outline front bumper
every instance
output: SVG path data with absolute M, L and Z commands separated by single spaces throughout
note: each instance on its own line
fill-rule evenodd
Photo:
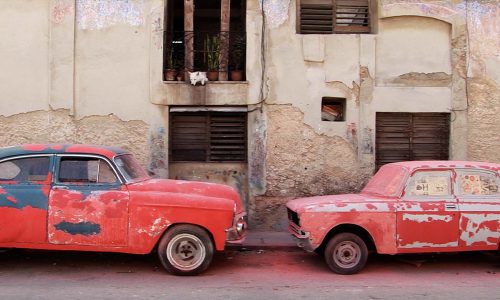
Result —
M 226 232 L 226 243 L 229 244 L 241 244 L 245 239 L 248 226 L 247 223 L 247 216 L 245 212 L 236 215 L 233 221 L 233 226 L 225 230 Z
M 300 227 L 296 224 L 291 221 L 290 220 L 288 228 L 289 232 L 293 235 L 294 239 L 299 247 L 309 252 L 314 251 L 315 247 L 311 244 L 310 236 L 309 232 L 302 231 Z

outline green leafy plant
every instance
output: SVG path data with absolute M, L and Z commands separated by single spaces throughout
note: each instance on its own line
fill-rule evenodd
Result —
M 244 52 L 246 51 L 245 43 L 246 45 L 245 36 L 240 34 L 241 35 L 236 35 L 231 42 L 232 42 L 231 53 L 231 62 L 233 66 L 234 70 L 241 70 L 243 63 Z
M 205 54 L 207 58 L 207 66 L 209 71 L 214 71 L 219 69 L 219 66 L 221 54 L 221 42 L 219 36 L 215 35 L 213 36 L 207 36 L 205 40 Z

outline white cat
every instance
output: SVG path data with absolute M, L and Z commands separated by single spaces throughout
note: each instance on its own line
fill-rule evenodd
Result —
M 207 76 L 207 72 L 188 72 L 189 74 L 190 79 L 190 83 L 195 86 L 197 83 L 201 83 L 201 85 L 205 85 L 208 80 Z

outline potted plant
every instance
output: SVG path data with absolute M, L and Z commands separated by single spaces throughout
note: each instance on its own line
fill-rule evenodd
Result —
M 220 38 L 216 35 L 212 36 L 207 36 L 205 40 L 205 52 L 207 59 L 207 68 L 208 66 L 207 78 L 211 81 L 217 81 L 218 79 L 219 66 L 221 53 L 221 49 Z
M 231 80 L 236 81 L 242 81 L 244 76 L 244 72 L 242 68 L 244 60 L 244 53 L 246 49 L 245 44 L 245 36 L 241 34 L 234 37 L 232 42 L 231 61 L 233 69 L 231 71 Z
M 172 48 L 168 48 L 166 52 L 166 67 L 164 71 L 164 76 L 166 81 L 172 81 L 176 80 L 176 75 L 177 71 L 176 71 L 173 53 L 173 49 Z

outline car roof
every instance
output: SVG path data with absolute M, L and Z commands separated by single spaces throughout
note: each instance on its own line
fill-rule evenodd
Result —
M 410 172 L 419 169 L 442 168 L 475 168 L 491 170 L 496 171 L 500 171 L 500 164 L 494 163 L 485 162 L 469 161 L 449 161 L 437 160 L 435 161 L 406 161 L 387 164 L 388 165 L 393 165 L 402 167 L 406 169 Z
M 38 154 L 97 154 L 111 159 L 118 155 L 130 153 L 128 151 L 115 147 L 93 145 L 81 144 L 24 144 L 15 146 L 0 148 L 0 159 L 16 156 Z

